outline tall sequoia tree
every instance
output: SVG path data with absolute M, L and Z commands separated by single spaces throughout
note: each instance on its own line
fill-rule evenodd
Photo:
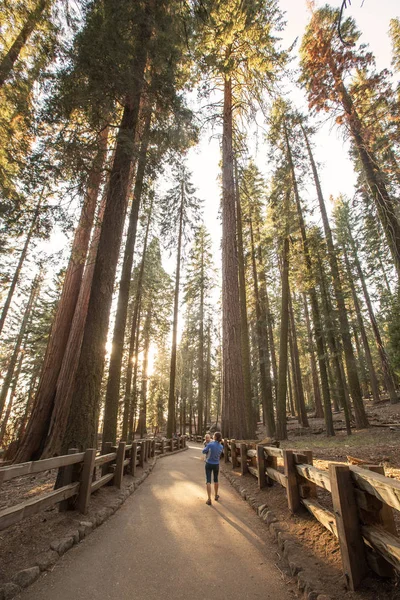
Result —
M 140 106 L 151 37 L 154 31 L 156 17 L 160 18 L 165 6 L 164 2 L 157 3 L 157 14 L 152 0 L 147 0 L 125 8 L 125 22 L 129 28 L 128 40 L 131 44 L 128 64 L 124 64 L 125 70 L 118 82 L 124 99 L 123 110 L 116 138 L 115 152 L 109 180 L 105 209 L 94 270 L 93 279 L 79 362 L 75 379 L 75 390 L 63 444 L 64 450 L 69 447 L 85 448 L 95 445 L 101 384 L 103 375 L 105 355 L 104 350 L 107 336 L 114 282 L 132 176 L 132 171 L 135 153 L 135 136 L 137 131 Z M 105 24 L 108 28 L 112 28 L 112 38 L 118 31 L 117 25 L 123 26 L 121 7 L 111 6 L 105 16 L 108 20 Z M 102 15 L 96 13 L 95 17 L 102 19 Z
M 35 398 L 30 419 L 23 437 L 20 441 L 16 460 L 22 462 L 31 458 L 38 458 L 43 450 L 44 444 L 53 410 L 58 378 L 66 350 L 79 295 L 97 204 L 98 197 L 107 148 L 108 127 L 100 133 L 98 150 L 93 162 L 92 168 L 88 178 L 87 191 L 84 198 L 80 216 L 75 232 L 68 266 L 66 272 L 61 296 L 59 300 L 48 343 L 38 387 Z
M 137 225 L 145 173 L 153 166 L 152 176 L 155 177 L 155 171 L 160 169 L 166 156 L 173 151 L 182 151 L 194 141 L 196 134 L 192 121 L 191 112 L 186 108 L 181 94 L 181 90 L 189 74 L 185 49 L 179 3 L 171 1 L 162 21 L 158 26 L 156 33 L 156 43 L 151 45 L 148 58 L 150 77 L 148 88 L 143 96 L 143 123 L 141 135 L 141 143 L 123 259 L 114 329 L 105 403 L 104 428 L 104 440 L 115 441 L 116 435 L 122 361 L 129 294 L 129 287 L 133 261 Z
M 270 88 L 283 57 L 275 47 L 274 28 L 280 26 L 280 13 L 274 0 L 255 0 L 245 3 L 239 0 L 232 0 L 222 3 L 215 0 L 196 2 L 196 13 L 198 20 L 198 35 L 194 37 L 200 67 L 210 82 L 221 86 L 223 91 L 222 126 L 222 270 L 223 402 L 222 429 L 224 435 L 241 439 L 247 437 L 245 411 L 243 402 L 244 390 L 241 350 L 241 324 L 237 253 L 233 142 L 233 133 L 235 117 L 239 108 L 251 99 L 262 97 L 262 91 Z

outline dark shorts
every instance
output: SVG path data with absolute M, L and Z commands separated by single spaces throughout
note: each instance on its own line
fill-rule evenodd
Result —
M 219 465 L 220 464 L 210 464 L 206 462 L 205 467 L 206 479 L 206 483 L 210 483 L 211 485 L 211 475 L 213 472 L 213 477 L 214 483 L 218 483 Z

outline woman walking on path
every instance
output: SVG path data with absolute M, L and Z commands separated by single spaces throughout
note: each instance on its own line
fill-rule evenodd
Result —
M 206 502 L 207 505 L 211 505 L 211 475 L 213 472 L 213 476 L 215 495 L 215 499 L 217 502 L 219 498 L 218 491 L 218 485 L 219 463 L 221 455 L 223 451 L 223 447 L 220 442 L 222 437 L 220 432 L 215 432 L 214 437 L 214 441 L 208 443 L 202 451 L 202 453 L 206 455 L 205 471 L 206 475 L 206 485 L 208 498 Z

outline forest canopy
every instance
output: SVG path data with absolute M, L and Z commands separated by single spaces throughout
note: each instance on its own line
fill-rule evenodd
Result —
M 391 13 L 386 26 L 391 45 L 391 60 L 381 69 L 348 4 L 309 2 L 304 7 L 307 23 L 298 40 L 289 42 L 285 32 L 291 17 L 279 0 L 79 0 L 73 4 L 59 0 L 0 0 L 0 426 L 0 446 L 9 460 L 26 461 L 148 435 L 205 434 L 210 428 L 235 439 L 254 439 L 260 428 L 269 438 L 286 439 L 288 418 L 295 418 L 304 429 L 312 418 L 324 419 L 326 436 L 334 436 L 333 415 L 342 411 L 346 433 L 369 426 L 366 403 L 399 402 L 400 352 L 400 204 L 399 121 L 400 17 Z M 321 130 L 343 140 L 340 161 L 332 151 L 328 166 L 320 153 Z M 205 166 L 211 157 L 218 177 L 214 188 L 195 185 L 214 176 Z M 345 160 L 353 177 L 351 192 L 340 167 Z M 338 175 L 335 189 L 326 176 L 327 166 Z

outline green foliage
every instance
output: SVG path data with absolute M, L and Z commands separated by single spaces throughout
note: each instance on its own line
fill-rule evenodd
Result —
M 209 77 L 218 79 L 231 78 L 236 86 L 236 98 L 250 98 L 252 91 L 261 97 L 266 89 L 270 89 L 276 78 L 279 67 L 283 66 L 286 55 L 277 49 L 277 39 L 273 33 L 279 31 L 283 25 L 280 11 L 276 0 L 249 0 L 245 2 L 238 0 L 208 0 L 194 3 L 197 26 L 193 40 L 196 56 L 200 71 Z
M 182 218 L 182 229 L 183 239 L 187 242 L 200 220 L 201 202 L 195 195 L 195 189 L 190 180 L 191 174 L 186 165 L 183 159 L 180 164 L 175 163 L 172 172 L 172 176 L 175 182 L 174 186 L 170 188 L 159 204 L 160 208 L 160 236 L 163 241 L 164 247 L 169 248 L 176 247 L 177 237 L 180 219 Z

